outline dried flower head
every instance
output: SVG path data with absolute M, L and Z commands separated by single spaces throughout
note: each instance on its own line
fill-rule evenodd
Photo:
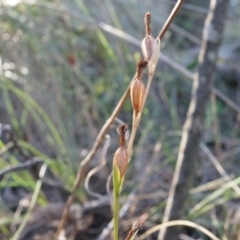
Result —
M 125 175 L 128 163 L 128 154 L 125 142 L 125 136 L 127 129 L 128 129 L 127 124 L 123 124 L 118 127 L 117 131 L 119 135 L 120 141 L 120 146 L 115 153 L 113 163 L 118 169 L 120 173 L 120 177 L 123 178 Z
M 136 113 L 140 113 L 139 112 L 141 109 L 144 96 L 145 92 L 145 87 L 141 79 L 137 78 L 132 84 L 131 86 L 130 93 L 132 105 Z
M 146 61 L 142 59 L 138 62 L 136 73 L 136 78 L 133 82 L 130 89 L 130 94 L 132 105 L 136 113 L 137 113 L 140 111 L 142 104 L 144 96 L 145 91 L 145 87 L 142 81 L 141 80 L 142 73 L 144 69 L 145 69 L 147 65 L 147 61 Z
M 157 44 L 156 38 L 155 40 L 151 35 L 150 35 L 146 37 L 142 40 L 141 45 L 142 53 L 144 57 L 144 58 L 148 63 L 149 61 L 150 60 L 154 50 L 156 48 Z
M 150 25 L 151 21 L 151 13 L 149 12 L 148 11 L 145 15 L 144 20 L 146 32 L 146 37 L 142 40 L 141 45 L 142 52 L 145 60 L 148 62 L 150 59 L 156 46 L 157 46 L 157 41 L 151 35 L 151 29 Z

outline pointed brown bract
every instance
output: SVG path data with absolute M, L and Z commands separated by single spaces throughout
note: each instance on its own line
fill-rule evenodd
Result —
M 119 139 L 120 147 L 124 147 L 126 146 L 125 141 L 125 135 L 128 129 L 128 128 L 127 124 L 123 123 L 125 124 L 121 124 L 117 129 L 117 133 L 119 134 Z
M 136 69 L 137 77 L 135 78 L 141 79 L 142 74 L 143 70 L 147 67 L 148 63 L 146 60 L 140 59 L 140 60 L 137 65 L 137 71 Z
M 144 17 L 144 20 L 146 32 L 146 36 L 152 35 L 151 34 L 151 30 L 150 26 L 151 20 L 151 13 L 149 12 L 147 12 Z
M 125 175 L 128 163 L 128 154 L 125 142 L 125 134 L 127 130 L 127 124 L 123 124 L 119 126 L 117 130 L 118 133 L 120 138 L 120 146 L 115 153 L 113 162 L 114 164 L 118 169 L 120 173 L 121 178 L 123 178 Z

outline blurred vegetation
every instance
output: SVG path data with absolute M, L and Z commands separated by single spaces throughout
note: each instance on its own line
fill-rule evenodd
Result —
M 117 36 L 115 30 L 105 31 L 98 26 L 102 23 L 106 23 L 140 40 L 144 37 L 143 17 L 146 11 L 152 12 L 152 35 L 157 35 L 173 6 L 175 1 L 132 1 L 119 0 L 89 1 L 85 0 L 63 1 L 59 0 L 46 2 L 40 0 L 33 3 L 20 3 L 13 6 L 1 4 L 0 43 L 1 74 L 0 81 L 0 124 L 10 124 L 20 147 L 24 152 L 24 156 L 14 149 L 2 152 L 6 142 L 0 141 L 0 169 L 16 164 L 27 157 L 39 156 L 48 163 L 53 172 L 62 182 L 67 190 L 71 190 L 79 163 L 92 146 L 99 131 L 115 107 L 135 72 L 136 64 L 140 57 L 140 48 Z M 162 147 L 151 173 L 147 180 L 151 187 L 144 190 L 151 192 L 162 189 L 167 192 L 173 173 L 180 139 L 178 135 L 184 121 L 191 94 L 191 82 L 182 73 L 160 60 L 138 133 L 133 162 L 126 178 L 125 195 L 140 181 L 141 174 L 152 157 L 157 142 L 161 141 Z M 162 42 L 162 53 L 167 55 L 170 59 L 191 71 L 196 70 L 203 26 L 208 7 L 209 0 L 197 1 L 186 0 L 182 9 Z M 206 118 L 206 127 L 203 141 L 214 151 L 216 139 L 222 146 L 220 157 L 229 154 L 222 163 L 227 172 L 239 177 L 239 153 L 231 155 L 232 150 L 240 147 L 239 115 L 224 102 L 217 99 L 209 103 Z M 233 101 L 240 105 L 239 65 L 240 61 L 239 27 L 240 7 L 239 0 L 234 0 L 231 4 L 226 23 L 225 37 L 221 48 L 216 77 L 215 86 Z M 223 191 L 217 196 L 217 189 L 192 194 L 186 210 L 186 217 L 210 228 L 224 239 L 234 239 L 230 229 L 236 232 L 234 223 L 226 231 L 224 224 L 230 204 L 239 204 L 236 194 L 231 188 L 225 188 L 223 181 Z M 0 183 L 0 190 L 13 186 L 21 186 L 31 193 L 35 187 L 35 179 L 26 171 L 20 171 L 4 177 Z M 200 156 L 199 170 L 196 174 L 196 187 L 207 182 L 221 177 L 205 156 Z M 112 138 L 107 160 L 108 166 L 102 177 L 104 182 L 111 170 L 112 155 L 118 144 L 114 125 L 110 132 Z M 158 200 L 150 210 L 152 220 L 160 223 L 165 204 L 164 199 Z M 0 231 L 9 237 L 11 234 L 6 220 L 12 214 L 5 209 L 5 205 L 0 205 L 0 215 L 4 217 L 0 224 Z M 120 119 L 130 125 L 132 108 L 128 99 L 119 115 Z M 189 214 L 196 204 L 210 196 L 214 199 L 206 203 L 203 207 L 192 215 Z M 39 205 L 48 205 L 47 201 L 42 193 L 37 200 Z M 215 213 L 217 203 L 222 208 L 223 216 L 218 217 Z M 213 126 L 217 122 L 217 134 Z M 97 156 L 93 165 L 97 165 Z M 215 219 L 210 221 L 210 217 Z

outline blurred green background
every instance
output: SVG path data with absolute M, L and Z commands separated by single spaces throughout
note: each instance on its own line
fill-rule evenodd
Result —
M 176 1 L 105 0 L 99 1 L 75 0 L 44 1 L 38 0 L 25 3 L 7 0 L 1 1 L 0 14 L 0 123 L 11 125 L 14 135 L 26 156 L 39 156 L 49 163 L 52 170 L 62 181 L 66 189 L 71 190 L 77 170 L 78 164 L 92 146 L 99 131 L 114 109 L 135 72 L 137 62 L 141 56 L 139 42 L 143 39 L 145 32 L 143 20 L 144 14 L 149 10 L 152 15 L 152 35 L 157 36 Z M 134 159 L 125 189 L 131 189 L 138 180 L 139 174 L 150 159 L 158 142 L 162 143 L 162 150 L 155 165 L 150 181 L 162 179 L 158 172 L 168 170 L 165 182 L 169 186 L 174 168 L 180 139 L 177 132 L 182 129 L 191 95 L 191 81 L 180 71 L 173 67 L 174 63 L 186 70 L 193 72 L 197 69 L 197 59 L 201 44 L 202 31 L 205 18 L 208 11 L 209 0 L 196 1 L 187 0 L 161 43 L 161 53 L 168 57 L 168 61 L 163 57 L 159 62 L 136 140 Z M 240 53 L 240 1 L 232 0 L 225 25 L 225 33 L 219 57 L 215 83 L 215 87 L 219 89 L 240 107 L 240 79 L 239 75 Z M 207 111 L 204 140 L 214 151 L 215 141 L 225 146 L 220 151 L 228 151 L 240 146 L 239 136 L 240 116 L 222 100 L 216 99 L 210 101 Z M 0 183 L 0 188 L 17 185 L 34 190 L 35 184 L 31 175 L 25 171 L 12 174 L 14 181 L 10 181 L 6 175 Z M 15 150 L 4 152 L 0 157 L 0 170 L 21 160 L 21 156 Z M 116 123 L 110 131 L 112 138 L 107 160 L 108 166 L 104 178 L 110 173 L 112 156 L 117 146 Z M 118 117 L 131 126 L 132 111 L 131 100 L 127 100 Z M 240 171 L 237 167 L 238 155 L 233 155 L 222 164 L 231 173 L 239 175 Z M 209 181 L 209 175 L 204 169 L 197 174 L 196 185 Z M 200 195 L 193 198 L 190 208 L 206 196 Z M 212 165 L 207 160 L 203 160 L 207 169 Z M 47 203 L 42 196 L 38 202 L 43 205 Z M 231 188 L 225 202 L 233 196 Z M 157 182 L 153 189 L 160 188 Z M 214 176 L 211 180 L 218 178 L 217 172 Z M 4 145 L 2 141 L 0 152 Z M 160 210 L 165 208 L 159 205 Z M 212 126 L 217 125 L 217 129 Z

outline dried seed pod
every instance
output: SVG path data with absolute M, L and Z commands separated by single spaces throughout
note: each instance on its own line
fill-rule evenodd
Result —
M 143 83 L 140 79 L 137 78 L 132 84 L 131 86 L 130 93 L 132 105 L 136 113 L 140 113 L 139 112 L 141 108 L 144 96 L 145 91 L 145 87 Z
M 146 32 L 146 37 L 142 40 L 141 45 L 142 52 L 145 60 L 148 62 L 150 60 L 154 50 L 157 45 L 157 41 L 151 35 L 151 29 L 150 25 L 151 21 L 151 13 L 149 12 L 148 11 L 145 15 L 144 20 Z
M 120 177 L 123 178 L 125 175 L 128 163 L 128 153 L 126 147 L 120 147 L 120 149 L 119 147 L 115 153 L 114 158 L 114 164 L 118 169 L 120 173 Z
M 148 36 L 147 36 L 143 39 L 141 43 L 141 47 L 144 58 L 147 62 L 150 60 L 155 48 L 157 47 L 157 43 L 156 39 L 155 39 L 150 35 Z
M 117 130 L 117 131 L 120 137 L 120 146 L 115 153 L 113 161 L 113 163 L 118 169 L 120 173 L 120 177 L 123 178 L 125 175 L 128 163 L 128 154 L 125 142 L 125 134 L 127 130 L 127 125 L 125 124 L 121 124 Z

